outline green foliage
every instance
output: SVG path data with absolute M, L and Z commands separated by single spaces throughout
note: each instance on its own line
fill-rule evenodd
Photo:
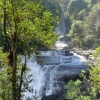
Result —
M 69 83 L 68 81 L 68 83 L 65 87 L 67 91 L 67 95 L 66 93 L 65 97 L 71 99 L 75 99 L 77 96 L 80 90 L 80 87 L 81 81 L 78 80 L 75 82 L 71 80 Z
M 71 29 L 68 35 L 69 36 L 78 36 L 82 34 L 83 32 L 82 33 L 83 29 L 83 24 L 85 24 L 81 21 L 74 21 L 72 25 L 71 24 Z
M 91 10 L 92 11 L 88 14 L 90 15 L 88 16 L 86 21 L 87 25 L 87 33 L 90 35 L 95 36 L 90 40 L 92 41 L 93 39 L 94 43 L 92 43 L 93 47 L 98 47 L 100 43 L 99 39 L 100 37 L 100 31 L 99 33 L 100 25 L 99 21 L 100 23 L 100 17 L 99 19 L 100 15 L 100 13 L 99 15 L 100 11 L 99 7 L 100 9 L 100 4 L 98 3 L 99 4 L 95 4 Z
M 3 52 L 2 48 L 0 46 L 0 68 L 3 69 L 1 68 L 5 66 L 6 67 L 8 63 L 8 59 L 7 58 L 8 54 L 4 53 Z
M 42 44 L 43 47 L 41 48 L 51 48 L 52 44 L 56 41 L 57 37 L 57 35 L 53 32 L 55 24 L 57 20 L 53 18 L 52 14 L 50 12 L 46 11 L 43 10 L 43 6 L 41 4 L 37 3 L 36 4 L 34 3 L 30 3 L 32 2 L 29 3 L 25 6 L 27 10 L 28 11 L 24 11 L 29 13 L 27 13 L 27 15 L 26 15 L 26 13 L 25 14 L 26 16 L 28 16 L 28 20 L 25 16 L 25 20 L 20 21 L 19 26 L 19 32 L 21 33 L 19 39 L 24 41 L 19 41 L 23 44 L 27 44 L 25 46 L 27 45 L 28 47 L 28 45 L 32 47 L 33 46 L 35 48 L 40 48 Z M 39 8 L 35 8 L 35 6 L 37 7 Z M 35 45 L 36 44 L 38 45 Z
M 9 65 L 8 67 L 8 57 L 7 59 L 8 53 L 3 53 L 2 48 L 0 48 L 0 100 L 13 100 L 12 93 L 12 69 Z M 24 74 L 23 81 L 23 88 L 21 90 L 21 94 L 23 98 L 24 94 L 22 93 L 29 91 L 33 92 L 32 91 L 32 89 L 28 84 L 34 79 L 31 79 L 32 75 L 28 74 L 30 70 L 27 68 Z M 17 68 L 17 84 L 16 88 L 19 89 L 21 76 L 20 75 L 22 67 L 20 58 L 19 56 L 18 60 L 17 65 L 18 63 Z
M 83 21 L 86 17 L 88 14 L 86 10 L 84 9 L 82 10 L 78 13 L 78 16 L 79 14 L 78 19 Z
M 72 43 L 75 47 L 82 48 L 83 48 L 84 39 L 83 41 L 84 35 L 84 22 L 79 20 L 78 21 L 74 21 L 72 25 L 71 26 L 71 30 L 69 32 L 68 36 L 72 37 Z M 80 40 L 81 40 L 81 41 L 80 42 Z
M 47 9 L 54 15 L 52 16 L 57 16 L 58 14 L 56 4 L 50 0 L 41 0 L 43 5 L 47 6 L 46 7 L 46 9 Z
M 48 1 L 55 5 L 55 9 L 51 7 L 50 7 L 50 11 L 52 11 L 52 9 L 54 9 L 56 13 L 54 13 L 55 15 L 57 14 L 58 15 L 61 16 L 61 14 L 64 14 L 65 16 L 67 16 L 67 8 L 70 1 L 70 0 L 47 0 Z M 41 0 L 43 1 L 46 2 L 46 0 Z M 49 6 L 50 6 L 50 5 Z M 66 13 L 66 14 L 65 13 Z
M 71 29 L 68 35 L 72 37 L 72 43 L 74 47 L 76 47 L 84 49 L 94 49 L 100 45 L 100 1 L 98 0 L 72 0 L 69 4 L 68 9 L 68 13 L 71 19 L 72 23 Z M 82 22 L 83 23 L 79 24 L 81 19 Z M 75 26 L 79 25 L 78 26 L 78 27 Z M 76 7 L 74 6 L 77 5 Z M 76 34 L 77 32 L 77 36 Z
M 8 66 L 8 61 L 7 56 L 8 54 L 7 53 L 3 53 L 2 48 L 0 48 L 0 100 L 10 100 L 12 98 L 11 95 L 12 94 L 11 89 L 12 89 L 10 81 L 11 78 L 10 73 L 11 70 Z
M 54 27 L 56 26 L 56 22 L 58 19 L 53 17 L 51 13 L 45 9 L 45 7 L 39 2 L 35 1 L 31 2 L 33 1 L 23 1 L 19 2 L 19 1 L 14 2 L 14 11 L 11 10 L 12 8 L 11 2 L 8 0 L 7 5 L 6 3 L 7 17 L 7 21 L 8 19 L 7 26 L 7 34 L 10 39 L 12 39 L 12 35 L 13 35 L 15 30 L 14 21 L 16 21 L 17 34 L 19 41 L 18 41 L 19 43 L 18 48 L 20 44 L 23 47 L 21 48 L 28 46 L 27 50 L 31 45 L 31 47 L 34 46 L 34 48 L 40 48 L 38 47 L 47 48 L 51 48 L 53 43 L 56 41 L 57 37 L 57 36 L 54 31 Z M 34 43 L 34 42 L 38 44 L 36 46 Z M 3 16 L 4 15 L 1 15 L 1 19 Z M 23 45 L 24 44 L 26 45 Z
M 71 0 L 68 7 L 68 13 L 72 21 L 73 20 L 77 20 L 79 15 L 78 14 L 80 11 L 87 8 L 87 3 L 83 0 Z

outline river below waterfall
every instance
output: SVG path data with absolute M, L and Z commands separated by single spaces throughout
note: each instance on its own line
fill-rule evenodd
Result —
M 82 69 L 88 71 L 88 66 L 85 58 L 72 52 L 57 50 L 53 51 L 41 51 L 41 55 L 32 57 L 29 59 L 27 64 L 31 70 L 30 74 L 32 73 L 33 77 L 32 75 L 33 81 L 28 85 L 31 86 L 33 89 L 33 93 L 29 92 L 26 92 L 25 95 L 28 99 L 24 99 L 27 100 L 42 100 L 40 99 L 44 96 L 48 96 L 54 94 L 52 95 L 56 94 L 55 95 L 64 89 L 65 81 L 66 83 L 67 79 L 72 79 L 80 73 L 81 73 Z

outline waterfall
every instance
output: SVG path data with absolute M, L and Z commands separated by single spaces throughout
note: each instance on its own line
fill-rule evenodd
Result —
M 88 71 L 88 67 L 86 61 L 87 60 L 83 57 L 72 52 L 70 52 L 58 50 L 56 52 L 56 50 L 54 51 L 41 51 L 41 55 L 37 57 L 38 56 L 35 56 L 29 59 L 28 60 L 27 67 L 28 65 L 31 70 L 33 80 L 29 85 L 29 86 L 33 87 L 33 93 L 27 92 L 25 94 L 26 97 L 30 97 L 32 99 L 26 99 L 29 100 L 41 100 L 42 96 L 46 96 L 50 95 L 55 94 L 60 91 L 62 91 L 63 88 L 65 84 L 63 79 L 67 77 L 67 76 L 74 77 L 79 74 L 82 70 L 83 69 L 87 71 Z M 43 59 L 43 62 L 41 63 L 37 62 L 37 59 Z
M 33 87 L 33 93 L 27 92 L 26 91 L 25 96 L 29 99 L 23 99 L 26 100 L 42 100 L 40 99 L 44 96 L 55 95 L 62 92 L 64 88 L 65 82 L 67 78 L 73 79 L 76 76 L 81 73 L 82 70 L 88 71 L 89 70 L 88 67 L 87 62 L 85 58 L 81 56 L 76 54 L 76 53 L 65 51 L 65 49 L 63 50 L 66 46 L 68 51 L 68 47 L 71 46 L 70 39 L 70 38 L 65 35 L 69 32 L 71 25 L 71 23 L 69 18 L 66 14 L 66 6 L 64 6 L 64 13 L 62 10 L 60 17 L 59 25 L 55 28 L 56 33 L 59 35 L 59 38 L 55 44 L 55 46 L 56 50 L 50 51 L 41 51 L 41 55 L 39 56 L 35 56 L 29 59 L 28 60 L 27 67 L 28 65 L 31 70 L 33 81 L 28 85 L 32 87 Z M 60 100 L 62 100 L 61 98 Z

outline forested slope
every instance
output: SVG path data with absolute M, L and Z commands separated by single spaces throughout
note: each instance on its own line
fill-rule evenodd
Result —
M 72 38 L 72 43 L 74 47 L 84 49 L 94 49 L 100 45 L 100 34 L 99 36 L 100 32 L 100 0 L 46 0 L 44 4 L 48 6 L 51 11 L 55 13 L 55 11 L 57 15 L 60 15 L 62 12 L 68 16 L 69 16 L 70 19 L 72 24 L 71 27 L 71 28 L 68 35 L 66 35 Z M 50 3 L 50 1 L 53 6 L 53 8 L 51 5 L 47 5 Z M 49 3 L 46 2 L 48 1 Z
M 100 45 L 100 30 L 99 32 L 100 28 L 100 0 L 71 0 L 68 6 L 68 15 L 69 15 L 72 22 L 71 29 L 68 35 L 69 36 L 73 37 L 72 38 L 72 42 L 74 46 L 79 48 L 86 49 L 94 49 Z

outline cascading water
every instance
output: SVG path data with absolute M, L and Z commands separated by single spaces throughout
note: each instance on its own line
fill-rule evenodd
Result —
M 83 68 L 84 70 L 88 71 L 88 67 L 86 63 L 86 59 L 83 57 L 71 52 L 61 51 L 57 50 L 59 51 L 41 51 L 41 55 L 40 56 L 36 56 L 32 58 L 29 59 L 27 64 L 30 68 L 31 70 L 30 74 L 31 73 L 33 74 L 32 79 L 33 77 L 33 83 L 32 81 L 29 85 L 34 88 L 32 89 L 34 90 L 33 93 L 26 92 L 25 95 L 26 97 L 30 97 L 32 99 L 24 99 L 27 100 L 41 100 L 42 95 L 43 96 L 47 96 L 50 95 L 55 94 L 60 91 L 62 91 L 62 90 L 64 86 L 64 78 L 68 77 L 68 76 L 73 78 L 74 77 L 80 73 Z M 37 64 L 38 59 L 40 60 L 40 65 L 39 62 Z M 43 62 L 41 62 L 42 59 Z M 34 58 L 36 59 L 33 59 Z
M 68 47 L 68 45 L 64 42 L 62 42 L 61 43 L 60 38 L 63 38 L 63 36 L 59 36 L 58 40 L 56 41 L 55 46 L 57 50 L 63 49 L 64 47 Z

